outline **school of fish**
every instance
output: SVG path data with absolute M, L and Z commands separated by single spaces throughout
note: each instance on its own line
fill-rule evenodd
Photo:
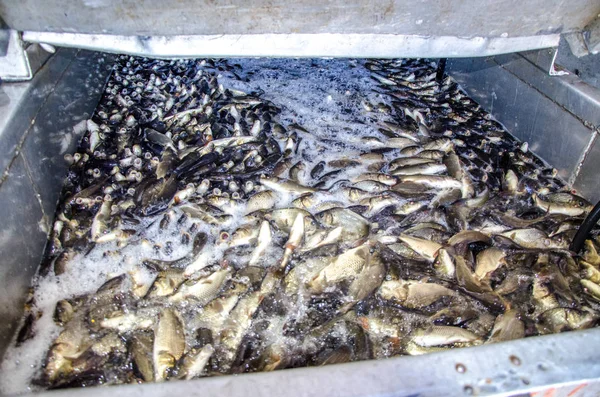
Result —
M 462 91 L 450 77 L 436 73 L 436 63 L 426 60 L 378 60 L 346 61 L 350 67 L 367 70 L 377 101 L 356 99 L 364 118 L 343 130 L 326 134 L 280 117 L 284 103 L 266 99 L 269 88 L 245 92 L 221 83 L 221 75 L 244 83 L 253 77 L 232 60 L 155 60 L 120 56 L 77 152 L 66 156 L 70 167 L 38 278 L 67 276 L 89 255 L 131 264 L 127 272 L 108 275 L 99 289 L 57 301 L 54 313 L 41 313 L 30 299 L 16 345 L 35 337 L 38 317 L 51 315 L 60 328 L 32 382 L 44 388 L 161 381 L 339 363 L 425 353 L 592 327 L 598 323 L 600 304 L 600 240 L 590 238 L 580 256 L 568 250 L 569 244 L 592 205 L 568 189 L 552 167 L 541 161 Z M 319 62 L 303 66 L 318 74 Z

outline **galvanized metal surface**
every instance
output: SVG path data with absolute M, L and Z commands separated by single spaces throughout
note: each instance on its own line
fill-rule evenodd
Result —
M 520 340 L 471 348 L 458 349 L 424 356 L 406 356 L 377 361 L 369 361 L 321 367 L 294 369 L 262 373 L 215 377 L 183 382 L 179 381 L 153 384 L 88 388 L 85 392 L 88 397 L 105 397 L 120 395 L 156 397 L 178 395 L 224 396 L 235 397 L 284 395 L 288 397 L 329 396 L 455 396 L 484 395 L 507 396 L 555 388 L 567 387 L 571 391 L 578 386 L 580 393 L 588 392 L 597 393 L 600 389 L 600 350 L 591 347 L 600 345 L 600 328 L 582 331 Z M 68 397 L 81 395 L 81 390 L 72 389 L 35 394 L 46 397 Z
M 596 141 L 600 119 L 600 90 L 586 84 L 573 74 L 558 76 L 549 76 L 547 66 L 547 54 L 530 54 L 523 55 L 513 54 L 484 59 L 452 60 L 448 63 L 448 71 L 463 87 L 472 96 L 501 122 L 518 138 L 529 143 L 529 148 L 558 170 L 559 174 L 584 196 L 594 201 L 600 200 L 600 191 L 596 188 L 600 183 L 600 178 L 596 173 L 592 173 Z
M 30 83 L 4 83 L 0 87 L 7 99 L 0 103 L 0 207 L 1 228 L 0 233 L 0 317 L 0 357 L 11 339 L 22 314 L 23 306 L 32 277 L 37 269 L 46 239 L 46 232 L 50 227 L 67 166 L 62 158 L 64 153 L 74 151 L 80 137 L 72 127 L 89 117 L 96 105 L 109 72 L 106 59 L 109 55 L 73 50 L 61 50 L 45 65 Z
M 6 55 L 10 38 L 10 30 L 6 29 L 2 29 L 0 26 L 0 58 Z M 0 21 L 0 25 L 1 25 L 1 19 Z
M 172 2 L 160 0 L 40 0 L 0 0 L 0 15 L 10 27 L 22 31 L 37 31 L 128 35 L 184 35 L 326 33 L 369 33 L 471 37 L 500 37 L 504 34 L 512 37 L 556 33 L 582 28 L 594 19 L 600 12 L 600 4 L 594 0 L 572 0 L 568 2 L 550 2 L 542 0 L 454 0 L 441 2 L 437 0 L 375 0 L 356 2 L 340 0 L 259 0 L 250 2 L 242 0 L 180 0 Z
M 561 105 L 573 115 L 592 126 L 600 126 L 600 89 L 586 83 L 578 76 L 572 72 L 567 71 L 558 64 L 559 72 L 555 71 L 555 75 L 540 73 L 540 70 L 544 71 L 550 68 L 557 68 L 553 63 L 555 62 L 556 50 L 523 52 L 522 57 L 501 56 L 497 58 L 503 67 L 519 78 L 532 85 L 542 93 L 555 102 Z
M 5 41 L 3 45 L 5 54 L 0 57 L 0 78 L 7 81 L 16 80 L 27 80 L 31 78 L 32 74 L 28 59 L 25 53 L 25 49 L 19 34 L 16 30 L 10 30 L 8 31 L 4 31 Z
M 24 40 L 36 43 L 47 43 L 59 46 L 71 47 L 117 53 L 147 56 L 158 58 L 203 57 L 273 56 L 282 57 L 351 57 L 374 58 L 419 57 L 461 57 L 484 56 L 558 46 L 560 36 L 555 34 L 515 37 L 484 37 L 426 36 L 395 34 L 350 33 L 284 34 L 248 34 L 149 36 L 126 36 L 99 34 L 28 32 L 23 33 Z
M 2 227 L 0 231 L 0 251 L 2 258 L 0 269 L 0 327 L 0 355 L 2 354 L 13 335 L 23 313 L 23 308 L 32 277 L 38 267 L 42 250 L 46 241 L 46 232 L 40 228 L 40 223 L 44 217 L 34 187 L 28 174 L 28 168 L 23 157 L 18 155 L 13 162 L 4 182 L 0 187 L 0 218 L 2 222 Z
M 567 44 L 566 40 L 561 40 L 558 49 L 558 53 L 556 61 L 559 65 L 564 67 L 570 71 L 586 83 L 597 88 L 600 88 L 600 54 L 590 55 L 579 57 L 571 52 L 572 47 Z
M 587 26 L 584 31 L 584 36 L 586 44 L 588 51 L 592 54 L 596 54 L 600 53 L 600 15 L 598 15 L 596 19 Z
M 37 70 L 47 61 L 51 54 L 43 49 L 39 44 L 31 44 L 23 43 L 20 33 L 15 30 L 0 29 L 0 79 L 7 81 L 23 81 L 31 79 Z

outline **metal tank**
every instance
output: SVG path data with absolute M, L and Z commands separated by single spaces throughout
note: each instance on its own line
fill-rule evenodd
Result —
M 245 2 L 238 0 L 215 1 L 99 0 L 0 0 L 0 221 L 0 357 L 10 341 L 22 314 L 27 292 L 42 255 L 67 166 L 62 155 L 75 149 L 83 131 L 79 123 L 91 116 L 109 74 L 113 52 L 158 57 L 262 56 L 295 57 L 416 57 L 448 58 L 445 69 L 467 92 L 521 140 L 529 142 L 530 149 L 556 168 L 567 183 L 591 201 L 599 201 L 600 131 L 600 3 L 592 0 L 574 0 L 569 2 L 468 0 L 373 0 L 361 2 L 303 0 L 292 2 L 284 0 Z M 164 395 L 187 394 L 239 396 L 285 394 L 289 396 L 337 395 L 344 396 L 522 395 L 593 396 L 600 394 L 600 328 L 416 356 L 272 372 L 156 384 L 103 387 L 37 393 L 50 396 Z

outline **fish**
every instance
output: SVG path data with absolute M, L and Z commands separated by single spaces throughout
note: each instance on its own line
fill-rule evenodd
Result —
M 371 193 L 377 193 L 384 192 L 390 189 L 390 184 L 380 182 L 373 180 L 361 180 L 361 181 L 353 183 L 353 187 L 360 190 Z
M 222 354 L 221 365 L 226 370 L 230 368 L 235 357 L 235 353 L 239 346 L 246 331 L 250 326 L 255 313 L 259 305 L 264 298 L 264 294 L 260 291 L 254 291 L 242 298 L 231 312 L 228 318 L 223 325 L 222 329 L 219 334 L 219 338 L 224 349 Z
M 417 309 L 429 306 L 445 297 L 455 297 L 456 293 L 452 290 L 436 283 L 423 283 L 412 281 L 396 280 L 394 281 L 387 281 L 383 282 L 378 292 L 382 298 L 396 302 L 402 306 L 411 309 Z
M 246 213 L 248 214 L 256 211 L 263 210 L 268 210 L 272 209 L 275 205 L 277 201 L 278 197 L 273 191 L 269 190 L 263 190 L 265 191 L 258 192 L 251 196 L 246 204 Z
M 493 247 L 491 247 L 484 250 L 478 254 L 476 259 L 475 276 L 480 279 L 484 279 L 488 278 L 490 274 L 499 268 L 505 261 L 506 253 L 500 249 Z
M 453 178 L 446 176 L 428 175 L 416 174 L 414 175 L 405 175 L 400 178 L 400 183 L 412 183 L 422 185 L 428 188 L 437 189 L 462 189 L 462 183 Z
M 363 173 L 353 179 L 353 182 L 373 181 L 384 184 L 389 186 L 393 186 L 397 183 L 397 179 L 391 176 L 384 173 Z M 355 187 L 361 188 L 359 185 Z M 367 189 L 362 189 L 365 190 Z
M 487 341 L 489 343 L 501 342 L 506 341 L 523 338 L 525 335 L 525 326 L 522 320 L 519 319 L 518 311 L 512 310 L 507 310 L 506 312 L 498 316 L 494 322 L 494 326 Z
M 524 248 L 557 249 L 567 249 L 567 243 L 563 241 L 564 242 L 549 238 L 546 233 L 538 229 L 532 228 L 525 229 L 515 229 L 501 233 L 500 235 L 509 239 L 518 245 Z
M 302 213 L 298 213 L 292 225 L 290 232 L 289 237 L 284 247 L 285 248 L 282 259 L 279 265 L 281 269 L 285 269 L 294 251 L 302 245 L 304 237 L 305 232 L 304 227 L 304 216 Z
M 566 203 L 545 201 L 536 194 L 533 194 L 532 197 L 534 203 L 536 207 L 540 209 L 549 214 L 556 215 L 556 214 L 569 216 L 574 217 L 585 215 L 591 210 L 590 206 L 571 205 Z
M 315 231 L 317 227 L 316 223 L 312 215 L 308 211 L 297 208 L 280 208 L 282 209 L 277 209 L 270 212 L 265 215 L 265 219 L 266 219 L 274 223 L 278 229 L 288 234 L 291 232 L 293 224 L 298 215 L 302 215 L 304 222 L 304 230 L 309 233 L 311 233 Z
M 454 279 L 455 271 L 455 266 L 452 257 L 446 249 L 442 248 L 438 249 L 438 254 L 435 259 L 433 265 L 437 273 L 442 277 L 448 279 Z
M 181 370 L 180 377 L 187 380 L 193 379 L 201 375 L 208 362 L 215 350 L 212 345 L 208 344 L 199 349 L 193 349 L 186 354 L 181 365 Z
M 306 238 L 304 245 L 300 251 L 301 252 L 306 252 L 320 248 L 328 245 L 335 244 L 342 241 L 342 237 L 344 232 L 344 228 L 340 226 L 334 228 L 330 230 L 320 230 L 311 235 Z
M 399 237 L 400 241 L 404 243 L 423 258 L 431 262 L 435 260 L 442 246 L 436 242 L 414 237 L 402 233 Z
M 387 268 L 376 250 L 370 256 L 365 266 L 359 274 L 353 279 L 348 288 L 347 295 L 342 306 L 337 310 L 341 314 L 345 313 L 353 308 L 356 303 L 366 298 L 379 288 L 385 276 Z
M 292 194 L 301 194 L 312 193 L 318 191 L 315 188 L 307 187 L 291 181 L 280 179 L 274 178 L 262 177 L 258 180 L 263 186 L 276 192 Z
M 305 289 L 306 280 L 312 280 L 322 269 L 330 264 L 330 258 L 326 257 L 314 256 L 313 257 L 301 258 L 297 264 L 288 272 L 283 281 L 284 288 L 287 294 L 296 295 L 302 292 L 300 291 Z
M 355 278 L 366 266 L 370 259 L 369 244 L 364 244 L 355 248 L 348 250 L 335 258 L 311 280 L 306 284 L 313 293 L 318 293 L 323 292 L 326 288 L 344 280 Z
M 146 333 L 140 333 L 142 332 L 134 334 L 132 338 L 130 349 L 133 363 L 137 372 L 141 375 L 142 379 L 146 382 L 154 382 L 153 343 L 153 335 Z
M 540 315 L 540 323 L 538 328 L 542 334 L 561 332 L 569 330 L 576 330 L 589 328 L 595 324 L 598 320 L 597 316 L 589 312 L 576 309 L 556 307 L 546 311 Z
M 159 297 L 165 297 L 173 294 L 185 280 L 185 275 L 184 270 L 177 268 L 169 268 L 160 272 L 154 280 L 146 295 L 147 298 Z
M 370 232 L 371 228 L 370 222 L 363 217 L 353 211 L 343 208 L 333 208 L 317 213 L 315 216 L 320 223 L 328 227 L 334 228 L 341 227 L 342 231 L 340 238 L 343 240 L 352 242 L 366 238 Z
M 231 274 L 231 269 L 227 268 L 217 270 L 208 276 L 200 278 L 196 280 L 188 280 L 181 285 L 174 294 L 168 297 L 168 301 L 175 303 L 191 300 L 199 305 L 203 305 L 215 298 Z
M 185 339 L 183 323 L 176 312 L 171 309 L 165 309 L 161 311 L 155 332 L 152 357 L 153 357 L 154 374 L 155 382 L 165 381 L 168 375 L 167 371 L 174 367 L 185 351 Z
M 398 167 L 391 171 L 393 176 L 416 175 L 435 175 L 443 173 L 447 171 L 446 165 L 433 162 L 419 164 L 401 167 Z
M 475 334 L 463 328 L 450 326 L 431 326 L 429 327 L 415 330 L 410 338 L 412 342 L 422 347 L 448 346 L 449 345 L 459 344 L 474 345 L 482 343 L 482 339 Z
M 127 313 L 122 315 L 103 319 L 100 323 L 100 327 L 107 329 L 113 329 L 121 333 L 130 332 L 134 330 L 149 329 L 154 325 L 154 321 L 151 317 L 147 317 L 136 313 Z
M 253 245 L 256 241 L 259 235 L 259 231 L 257 228 L 255 223 L 249 223 L 241 226 L 233 232 L 226 242 L 229 247 L 236 247 L 248 245 Z
M 272 233 L 268 221 L 263 221 L 259 230 L 257 241 L 258 243 L 253 251 L 248 264 L 250 266 L 256 266 L 262 258 L 268 248 L 272 242 Z M 300 213 L 298 216 L 299 217 L 303 216 Z M 294 225 L 292 225 L 292 230 L 294 229 Z M 302 228 L 305 226 L 302 224 Z

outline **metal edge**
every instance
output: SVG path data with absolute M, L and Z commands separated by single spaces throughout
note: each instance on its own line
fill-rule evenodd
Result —
M 109 397 L 122 394 L 153 397 L 202 392 L 203 397 L 213 395 L 271 397 L 275 394 L 285 393 L 287 397 L 312 397 L 328 395 L 361 396 L 443 396 L 485 395 L 504 396 L 556 387 L 585 384 L 597 387 L 600 383 L 600 350 L 591 347 L 600 345 L 600 328 L 545 336 L 533 337 L 507 342 L 453 350 L 420 356 L 406 356 L 374 361 L 366 361 L 320 367 L 301 368 L 270 372 L 206 378 L 190 381 L 176 381 L 163 383 L 86 388 L 86 395 L 90 397 Z M 81 394 L 80 388 L 34 393 L 41 397 L 73 397 Z
M 30 66 L 29 61 L 24 49 L 23 43 L 19 34 L 16 30 L 10 30 L 6 55 L 0 58 L 0 78 L 6 81 L 17 81 L 28 80 L 32 78 L 33 74 Z
M 500 57 L 498 64 L 529 84 L 537 90 L 586 124 L 596 126 L 600 126 L 600 89 L 587 84 L 573 73 L 564 72 L 558 75 L 553 75 L 548 73 L 553 67 L 556 51 L 544 50 L 528 52 L 516 55 L 510 59 L 505 60 Z
M 274 34 L 228 35 L 145 36 L 125 36 L 90 34 L 38 32 L 23 32 L 23 39 L 29 42 L 44 43 L 59 46 L 81 48 L 116 53 L 164 58 L 209 56 L 216 57 L 246 56 L 287 57 L 359 57 L 363 58 L 380 57 L 466 57 L 485 56 L 558 46 L 560 36 L 556 34 L 521 37 L 483 37 L 465 38 L 450 36 L 436 36 L 432 37 L 409 35 L 381 34 Z

